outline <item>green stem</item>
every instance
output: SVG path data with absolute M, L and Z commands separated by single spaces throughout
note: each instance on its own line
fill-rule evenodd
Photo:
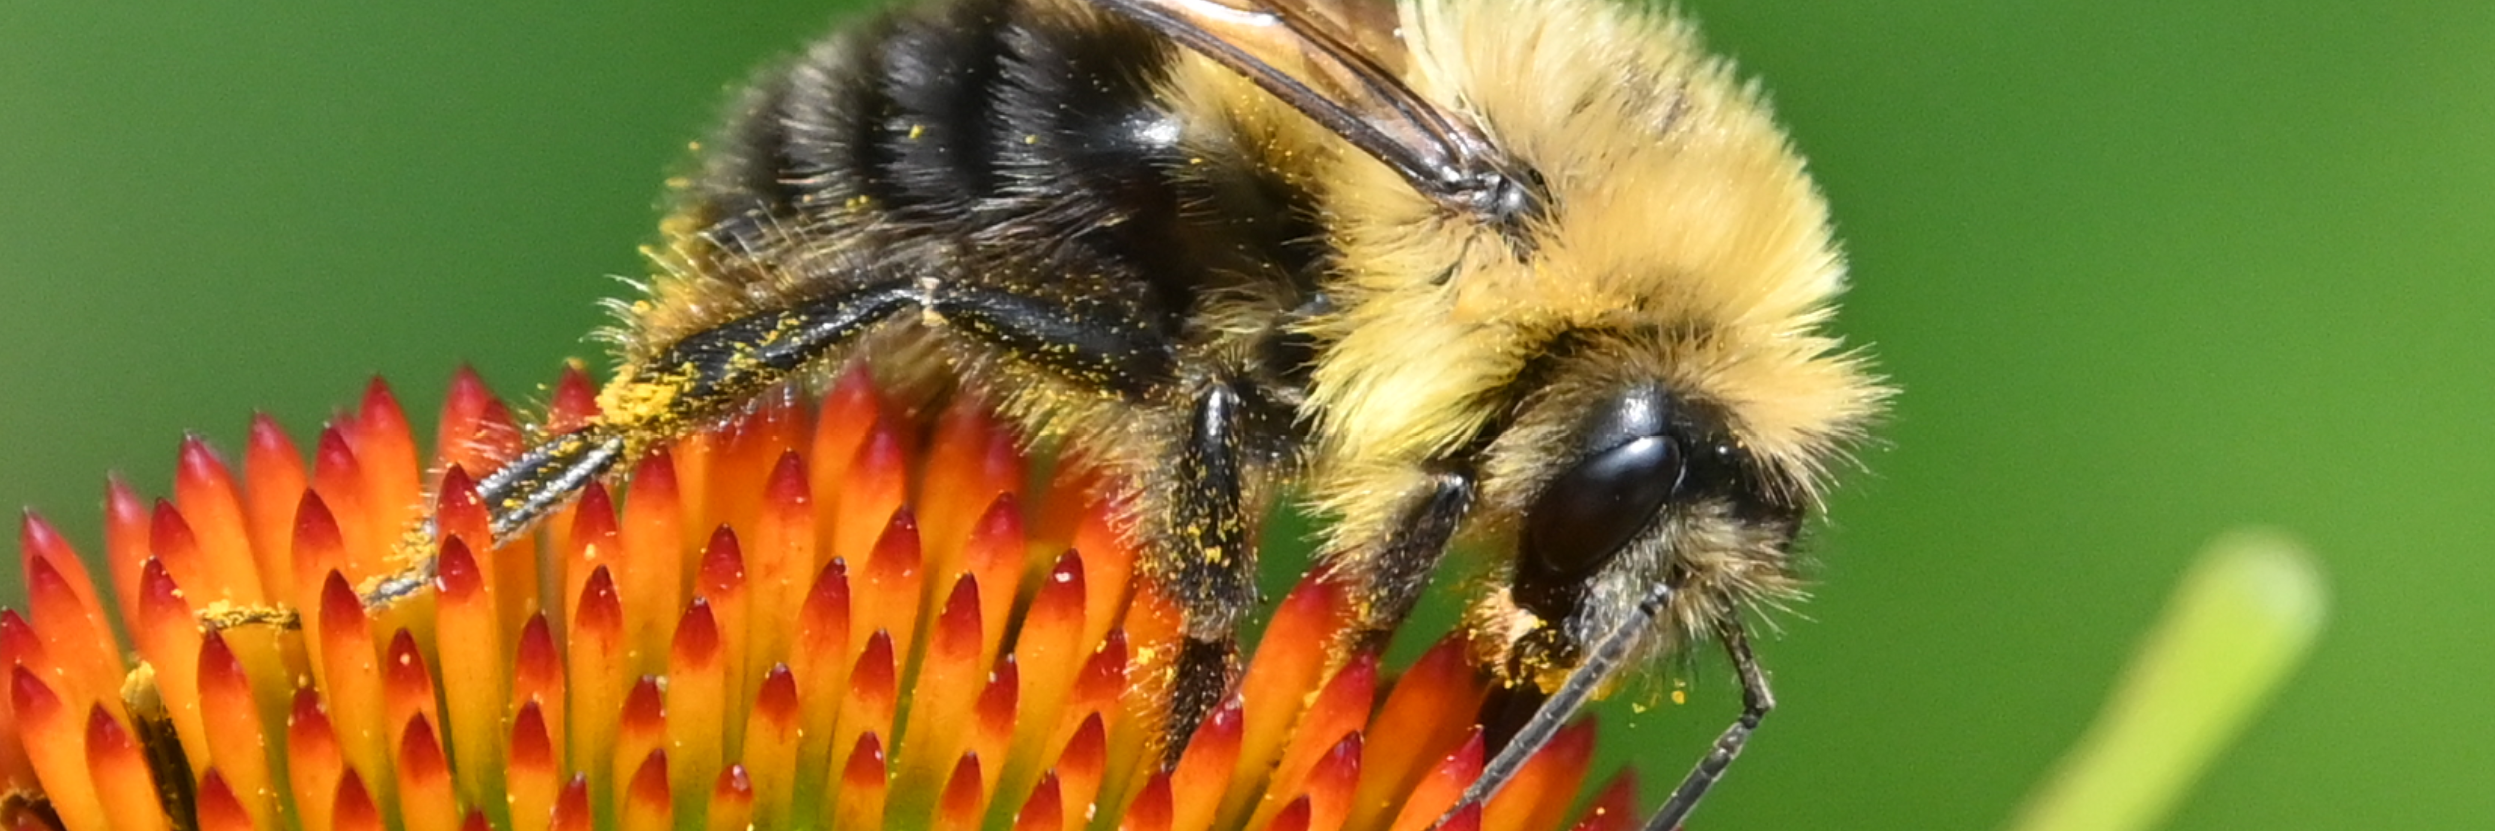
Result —
M 2317 566 L 2299 544 L 2276 531 L 2238 530 L 2211 542 L 2190 570 L 2093 725 L 2009 827 L 2018 831 L 2141 831 L 2158 825 L 2219 752 L 2231 742 L 2308 652 L 2326 617 L 2327 592 Z

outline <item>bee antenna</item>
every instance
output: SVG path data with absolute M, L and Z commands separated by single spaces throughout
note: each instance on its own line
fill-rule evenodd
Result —
M 1674 590 L 1670 584 L 1658 582 L 1625 619 L 1608 632 L 1584 661 L 1567 676 L 1557 691 L 1541 704 L 1446 813 L 1431 827 L 1435 831 L 1466 807 L 1485 803 L 1516 775 L 1535 752 L 1547 744 L 1619 667 L 1623 666 L 1667 604 Z

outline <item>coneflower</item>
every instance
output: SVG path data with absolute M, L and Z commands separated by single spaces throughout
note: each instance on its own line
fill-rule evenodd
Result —
M 1487 690 L 1451 640 L 1390 679 L 1374 655 L 1334 652 L 1348 610 L 1343 592 L 1321 576 L 1305 578 L 1277 605 L 1233 699 L 1210 716 L 1174 765 L 1164 765 L 1156 722 L 1178 631 L 1174 606 L 1141 581 L 1096 485 L 1075 474 L 1034 476 L 1014 436 L 972 401 L 924 417 L 899 411 L 858 371 L 815 402 L 779 401 L 641 459 L 615 490 L 594 486 L 529 541 L 492 548 L 472 481 L 518 449 L 522 428 L 473 374 L 460 373 L 448 395 L 429 466 L 390 390 L 376 380 L 358 407 L 321 431 L 309 457 L 269 418 L 255 419 L 239 473 L 199 439 L 183 441 L 172 499 L 148 503 L 119 481 L 107 488 L 108 599 L 69 543 L 31 512 L 20 529 L 28 609 L 0 612 L 0 658 L 9 675 L 0 704 L 0 819 L 12 828 L 393 831 L 754 828 L 1207 831 L 1424 831 L 1481 769 L 1485 745 L 1475 717 Z M 1594 729 L 1580 724 L 1550 744 L 1498 798 L 1454 817 L 1456 831 L 1541 831 L 1562 826 L 1589 771 Z M 370 608 L 358 589 L 403 566 L 402 533 L 426 509 L 439 521 L 438 574 L 430 593 Z M 1630 828 L 1636 787 L 1624 773 L 1591 801 L 1577 824 L 1588 831 Z M 592 385 L 575 369 L 554 389 L 547 430 L 596 417 Z

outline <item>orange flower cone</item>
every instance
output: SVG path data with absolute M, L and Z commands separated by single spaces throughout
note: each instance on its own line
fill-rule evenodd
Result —
M 1425 831 L 1482 768 L 1484 743 L 1473 719 L 1487 692 L 1456 642 L 1443 642 L 1395 679 L 1372 656 L 1328 654 L 1349 612 L 1342 588 L 1312 576 L 1281 600 L 1232 700 L 1212 714 L 1175 764 L 1164 766 L 1156 719 L 1178 637 L 1176 608 L 1143 582 L 1093 482 L 1063 474 L 1037 488 L 1013 435 L 970 404 L 913 420 L 853 372 L 811 406 L 780 400 L 644 458 L 619 485 L 593 487 L 528 541 L 493 547 L 473 481 L 523 442 L 510 410 L 466 372 L 454 379 L 428 466 L 390 389 L 375 381 L 358 408 L 320 432 L 309 456 L 268 418 L 255 419 L 239 472 L 197 438 L 183 441 L 172 500 L 148 503 L 120 481 L 108 485 L 104 584 L 46 521 L 29 512 L 19 534 L 28 606 L 0 613 L 0 821 L 10 828 L 379 831 L 804 828 L 999 831 Z M 1550 831 L 1561 828 L 1586 776 L 1595 731 L 1585 724 L 1561 734 L 1499 797 L 1452 820 L 1454 831 Z M 387 607 L 366 607 L 357 590 L 400 566 L 399 535 L 429 509 L 441 532 L 433 590 Z M 576 368 L 556 388 L 546 429 L 567 429 L 595 416 L 591 384 Z M 1601 793 L 1576 828 L 1629 829 L 1634 787 L 1624 776 Z

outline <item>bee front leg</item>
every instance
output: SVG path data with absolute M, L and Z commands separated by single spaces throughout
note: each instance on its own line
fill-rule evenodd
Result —
M 1774 696 L 1740 625 L 1736 623 L 1725 628 L 1724 643 L 1743 689 L 1743 713 L 1720 736 L 1645 825 L 1643 831 L 1675 831 L 1738 757 L 1763 719 L 1775 706 Z
M 1472 503 L 1475 478 L 1463 467 L 1449 463 L 1435 466 L 1420 485 L 1400 500 L 1402 508 L 1384 538 L 1369 542 L 1354 542 L 1343 554 L 1327 558 L 1328 566 L 1352 578 L 1360 617 L 1356 621 L 1355 648 L 1379 648 L 1408 615 L 1425 589 Z

